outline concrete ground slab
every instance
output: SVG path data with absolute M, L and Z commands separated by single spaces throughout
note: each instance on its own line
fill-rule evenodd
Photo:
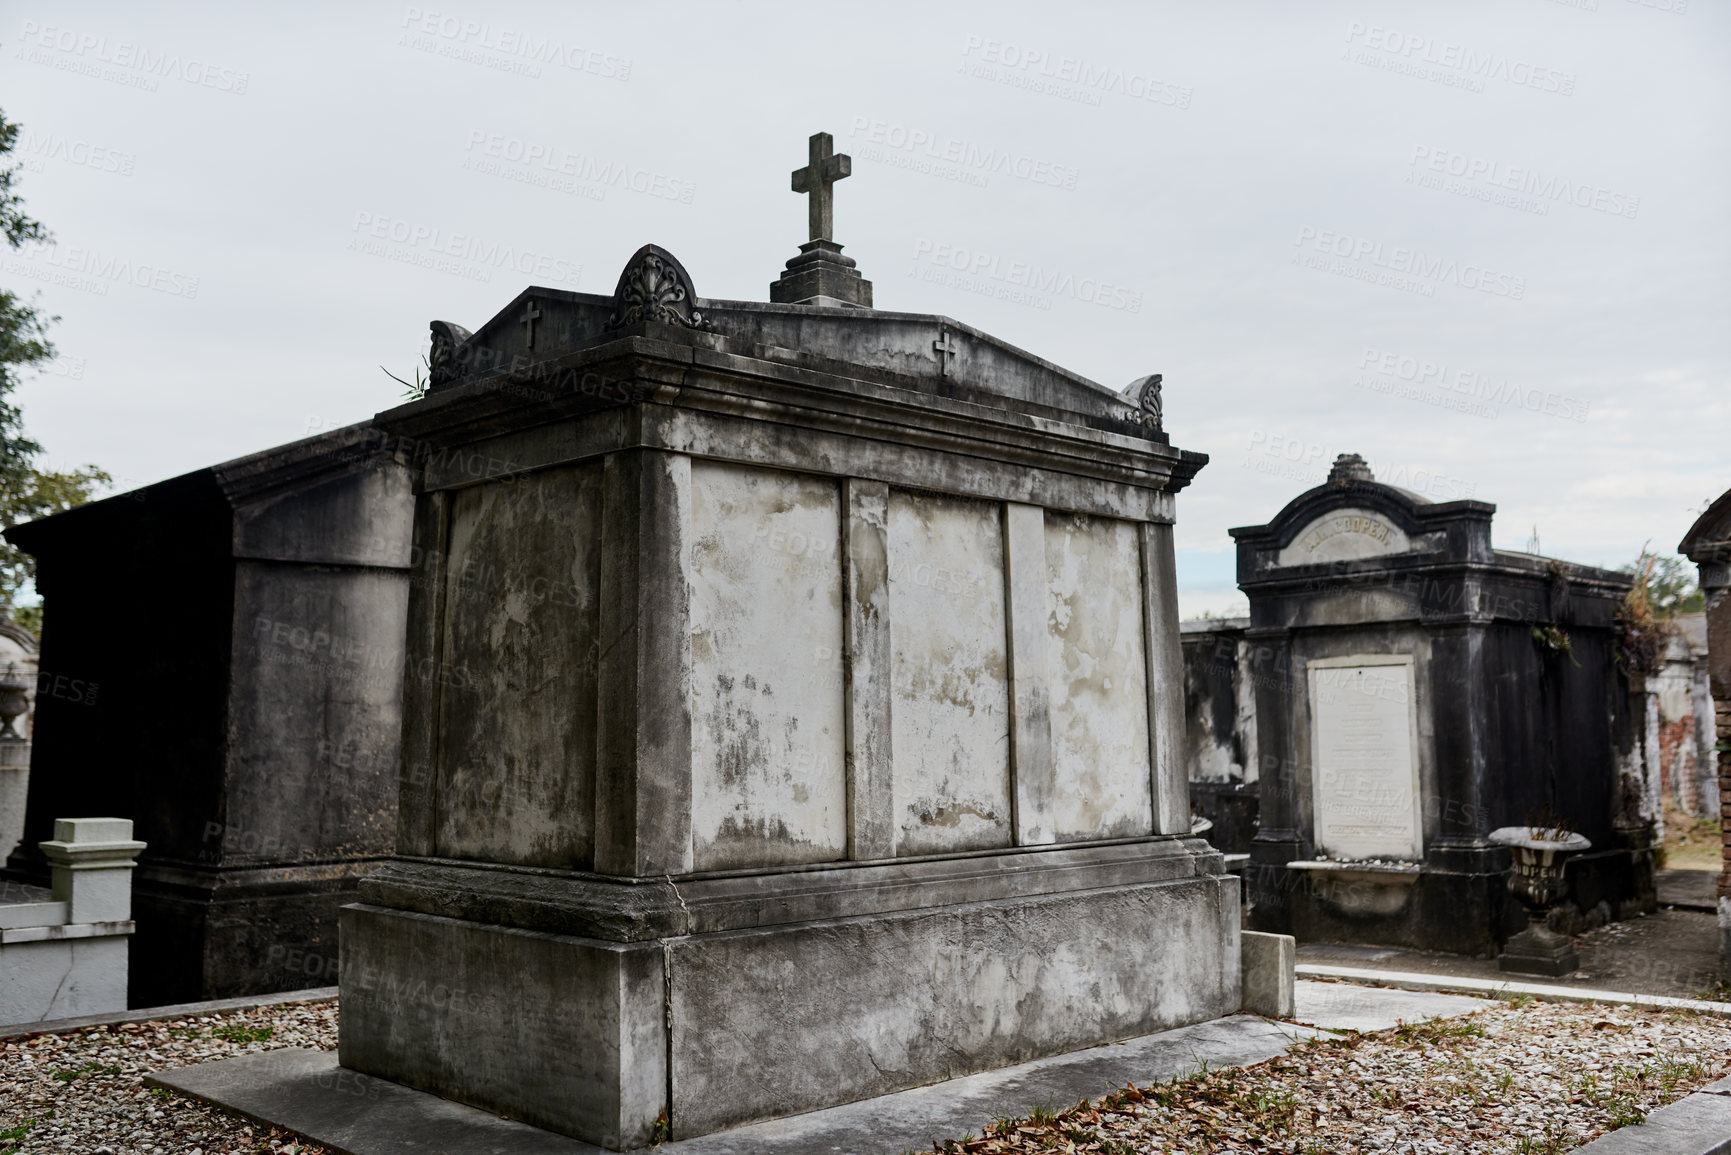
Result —
M 1663 906 L 1669 901 L 1661 890 L 1660 911 L 1610 923 L 1574 938 L 1580 969 L 1554 979 L 1534 977 L 1530 981 L 1598 990 L 1617 990 L 1679 998 L 1699 998 L 1716 984 L 1720 967 L 1720 933 L 1713 907 Z M 1480 979 L 1529 978 L 1502 971 L 1497 959 L 1397 948 L 1306 942 L 1297 947 L 1298 964 L 1329 965 Z M 1700 882 L 1686 880 L 1699 896 Z M 1679 900 L 1687 895 L 1671 894 Z
M 1371 987 L 1338 982 L 1301 981 L 1296 982 L 1297 1021 L 1330 1031 L 1375 1031 L 1389 1029 L 1403 1022 L 1413 1023 L 1434 1017 L 1450 1017 L 1472 1013 L 1496 1005 L 1490 1000 L 1430 992 Z
M 1714 913 L 1717 909 L 1716 881 L 1717 873 L 1711 870 L 1671 869 L 1655 870 L 1655 885 L 1657 901 L 1662 906 L 1671 906 L 1678 909 Z
M 1731 1155 L 1731 1095 L 1713 1090 L 1727 1082 L 1723 1081 L 1653 1112 L 1643 1124 L 1624 1127 L 1577 1149 L 1593 1155 Z
M 1541 1001 L 1624 1005 L 1688 1011 L 1731 1017 L 1731 1002 L 1688 999 L 1628 992 L 1503 980 L 1495 980 L 1365 968 L 1319 965 L 1300 962 L 1295 969 L 1299 979 L 1334 979 L 1353 984 L 1367 984 L 1418 992 L 1446 992 L 1490 998 L 1531 997 Z
M 1296 1041 L 1318 1034 L 1310 1028 L 1239 1015 L 784 1119 L 738 1128 L 659 1147 L 667 1155 L 895 1155 L 974 1132 L 999 1115 L 1023 1116 L 1036 1107 L 1064 1108 L 1133 1081 L 1142 1085 L 1188 1074 L 1205 1062 L 1210 1068 L 1256 1064 L 1284 1053 Z M 481 1155 L 590 1155 L 602 1149 L 338 1067 L 334 1052 L 279 1050 L 155 1073 L 145 1079 L 264 1123 L 286 1127 L 345 1155 L 416 1155 L 435 1150 Z

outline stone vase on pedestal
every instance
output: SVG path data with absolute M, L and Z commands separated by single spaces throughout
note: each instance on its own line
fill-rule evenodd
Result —
M 1500 970 L 1557 977 L 1576 970 L 1579 961 L 1569 938 L 1546 927 L 1546 914 L 1563 898 L 1568 888 L 1563 865 L 1569 855 L 1591 849 L 1591 842 L 1581 834 L 1568 832 L 1561 839 L 1537 837 L 1537 835 L 1560 833 L 1523 826 L 1498 828 L 1487 836 L 1491 843 L 1508 847 L 1514 859 L 1507 886 L 1527 912 L 1529 927 L 1509 939 L 1499 959 Z

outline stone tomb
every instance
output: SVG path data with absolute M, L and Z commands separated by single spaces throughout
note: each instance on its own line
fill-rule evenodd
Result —
M 1255 727 L 1253 648 L 1244 638 L 1248 618 L 1198 619 L 1181 623 L 1186 709 L 1186 761 L 1193 815 L 1208 820 L 1207 841 L 1237 861 L 1247 853 L 1257 822 L 1259 759 Z
M 271 449 L 9 529 L 7 538 L 36 557 L 48 622 L 38 691 L 24 840 L 9 857 L 7 878 L 45 886 L 51 870 L 39 847 L 61 815 L 82 813 L 96 797 L 148 842 L 132 879 L 136 935 L 130 951 L 130 1006 L 153 1006 L 328 985 L 335 982 L 337 910 L 354 896 L 357 877 L 393 849 L 413 497 L 401 451 L 364 423 Z
M 1549 811 L 1592 840 L 1593 850 L 1570 862 L 1571 904 L 1560 916 L 1578 923 L 1651 909 L 1654 819 L 1644 786 L 1628 770 L 1642 720 L 1615 657 L 1615 616 L 1631 582 L 1628 575 L 1490 548 L 1491 505 L 1473 500 L 1438 504 L 1376 481 L 1361 458 L 1347 454 L 1336 463 L 1327 483 L 1297 497 L 1269 524 L 1236 529 L 1239 584 L 1249 598 L 1252 618 L 1244 633 L 1255 703 L 1260 825 L 1250 847 L 1251 924 L 1307 940 L 1370 943 L 1488 955 L 1525 922 L 1505 890 L 1507 852 L 1487 842 L 1487 833 Z
M 1731 982 L 1731 809 L 1726 808 L 1731 802 L 1731 490 L 1724 492 L 1701 514 L 1678 547 L 1678 552 L 1698 564 L 1699 584 L 1705 598 L 1705 619 L 1709 677 L 1717 755 L 1717 793 L 1720 801 L 1724 868 L 1717 879 L 1716 896 L 1723 978 Z
M 512 464 L 480 479 L 427 463 L 417 479 L 416 548 L 444 556 L 449 583 L 411 592 L 408 661 L 442 672 L 407 687 L 403 763 L 432 773 L 402 780 L 397 858 L 364 881 L 343 929 L 341 1064 L 618 1149 L 822 1107 L 1233 1012 L 1239 1007 L 1239 891 L 1214 850 L 1190 835 L 1172 539 L 1174 497 L 1206 459 L 1172 448 L 1141 397 L 1108 390 L 950 319 L 830 304 L 701 301 L 678 260 L 650 245 L 631 258 L 613 297 L 531 288 L 476 332 L 435 322 L 435 386 L 424 400 L 379 415 L 381 427 L 434 448 Z M 458 575 L 494 568 L 557 597 L 462 598 Z

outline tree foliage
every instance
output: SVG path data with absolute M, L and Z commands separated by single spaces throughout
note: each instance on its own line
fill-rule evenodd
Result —
M 0 529 L 84 503 L 112 478 L 94 465 L 68 472 L 41 471 L 36 466 L 43 447 L 25 433 L 22 414 L 12 397 L 26 370 L 38 368 L 55 357 L 55 349 L 47 337 L 48 326 L 60 318 L 43 314 L 34 300 L 27 302 L 8 289 L 0 288 Z M 29 243 L 48 243 L 53 239 L 43 225 L 26 214 L 16 184 L 18 165 L 4 162 L 14 148 L 20 128 L 0 111 L 0 234 L 14 251 Z M 0 540 L 0 610 L 11 610 L 21 587 L 34 575 L 33 559 Z M 39 612 L 20 616 L 35 629 L 40 620 Z

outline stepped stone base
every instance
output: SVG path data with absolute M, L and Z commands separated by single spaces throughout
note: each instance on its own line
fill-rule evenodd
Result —
M 1238 880 L 1215 872 L 1219 856 L 1197 840 L 1165 839 L 1137 843 L 630 886 L 595 879 L 535 877 L 425 863 L 399 864 L 342 913 L 342 1065 L 620 1150 L 803 1112 L 1235 1013 L 1240 1005 Z M 492 893 L 476 895 L 474 875 L 489 875 Z

